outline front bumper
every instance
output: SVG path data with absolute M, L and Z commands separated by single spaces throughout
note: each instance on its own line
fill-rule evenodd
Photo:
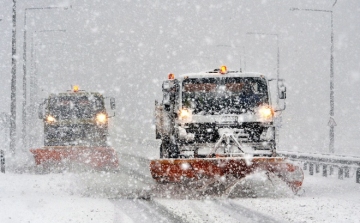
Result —
M 189 123 L 178 127 L 178 133 L 182 131 L 182 134 L 178 134 L 178 139 L 181 144 L 197 144 L 216 143 L 220 138 L 219 129 L 233 129 L 233 134 L 238 141 L 243 143 L 247 143 L 260 144 L 258 143 L 273 141 L 275 137 L 274 130 L 272 123 L 265 125 L 262 123 L 251 122 L 253 123 L 240 123 L 228 125 L 222 125 L 215 123 Z M 191 134 L 192 137 L 186 137 Z

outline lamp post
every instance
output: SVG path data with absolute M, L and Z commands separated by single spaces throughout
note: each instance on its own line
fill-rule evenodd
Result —
M 22 101 L 23 99 L 22 108 L 22 138 L 23 146 L 26 147 L 27 145 L 27 138 L 26 140 L 27 133 L 26 129 L 27 121 L 27 116 L 26 112 L 27 102 L 27 66 L 26 68 L 27 62 L 26 47 L 27 27 L 26 20 L 27 22 L 27 12 L 31 10 L 41 10 L 62 9 L 67 11 L 68 7 L 41 7 L 39 8 L 25 8 L 24 15 L 24 32 L 23 53 L 23 96 Z
M 16 121 L 15 123 L 16 117 L 16 62 L 17 64 L 16 57 L 16 0 L 13 0 L 12 15 L 12 64 L 11 75 L 11 101 L 10 110 L 11 114 L 10 119 L 10 151 L 13 156 L 15 153 L 15 149 L 16 141 L 15 143 L 16 135 Z
M 7 141 L 8 137 L 6 129 L 8 128 L 8 121 L 7 114 L 3 112 L 3 113 L 0 114 L 0 131 L 2 127 L 3 129 L 4 127 L 4 137 L 5 141 L 6 141 Z M 1 147 L 0 149 L 0 172 L 5 173 L 5 156 L 4 151 Z M 1 19 L 0 19 L 1 22 L 3 20 Z
M 333 11 L 331 10 L 308 9 L 307 9 L 292 8 L 289 10 L 294 11 L 304 11 L 319 12 L 330 13 L 331 21 L 330 19 L 331 25 L 331 30 L 330 39 L 331 43 L 330 56 L 330 110 L 329 114 L 330 116 L 328 124 L 329 128 L 330 126 L 329 135 L 329 141 L 330 139 L 329 145 L 329 149 L 330 153 L 334 153 L 335 148 L 334 145 L 334 140 L 335 136 L 334 132 L 334 128 L 336 125 L 336 123 L 334 119 L 334 59 L 333 55 L 334 47 L 334 42 L 333 21 Z

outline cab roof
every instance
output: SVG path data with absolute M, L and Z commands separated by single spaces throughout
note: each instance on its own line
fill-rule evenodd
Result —
M 213 70 L 215 71 L 207 71 L 195 73 L 190 73 L 179 75 L 179 78 L 176 79 L 181 79 L 181 80 L 189 78 L 203 78 L 218 77 L 222 78 L 229 77 L 258 77 L 265 78 L 266 80 L 266 76 L 260 73 L 254 72 L 248 72 L 232 71 L 228 71 L 222 75 L 218 69 Z
M 65 96 L 84 96 L 93 95 L 101 97 L 103 97 L 102 94 L 101 94 L 97 92 L 93 92 L 79 91 L 76 92 L 70 91 L 66 92 L 65 92 L 54 94 L 50 94 L 49 98 L 50 97 L 54 97 Z

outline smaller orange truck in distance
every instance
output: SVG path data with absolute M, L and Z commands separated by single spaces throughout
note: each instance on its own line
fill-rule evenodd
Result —
M 110 117 L 105 107 L 105 99 L 102 94 L 95 92 L 91 92 L 81 91 L 76 84 L 72 90 L 64 93 L 52 94 L 39 106 L 38 116 L 43 121 L 44 127 L 44 147 L 40 148 L 30 149 L 34 156 L 36 165 L 43 167 L 50 168 L 74 163 L 87 166 L 96 169 L 113 169 L 118 167 L 118 158 L 115 150 L 109 146 L 108 139 L 108 125 Z M 115 111 L 115 99 L 110 97 L 110 109 Z

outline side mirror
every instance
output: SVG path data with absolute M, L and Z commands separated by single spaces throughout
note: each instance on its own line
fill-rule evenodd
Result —
M 44 117 L 44 102 L 42 103 L 40 103 L 38 109 L 38 117 L 39 119 L 43 119 Z
M 167 80 L 169 81 L 164 81 L 162 87 L 163 91 L 169 91 L 173 88 L 174 84 L 174 81 L 172 80 Z
M 110 106 L 111 110 L 115 110 L 116 107 L 115 102 L 115 98 L 110 98 Z
M 279 92 L 279 99 L 286 99 L 286 87 L 283 87 L 283 89 L 280 89 Z
M 279 84 L 278 88 L 279 98 L 280 99 L 286 99 L 286 86 L 285 86 L 283 81 L 282 80 Z
M 171 105 L 175 105 L 176 104 L 177 96 L 178 88 L 179 90 L 179 85 L 178 80 L 174 79 L 175 80 L 170 80 L 164 81 L 162 85 L 163 99 L 162 103 L 164 106 L 165 110 L 170 111 L 171 107 Z
M 164 91 L 163 99 L 162 103 L 164 104 L 162 105 L 170 105 L 170 93 L 166 92 L 166 94 Z

